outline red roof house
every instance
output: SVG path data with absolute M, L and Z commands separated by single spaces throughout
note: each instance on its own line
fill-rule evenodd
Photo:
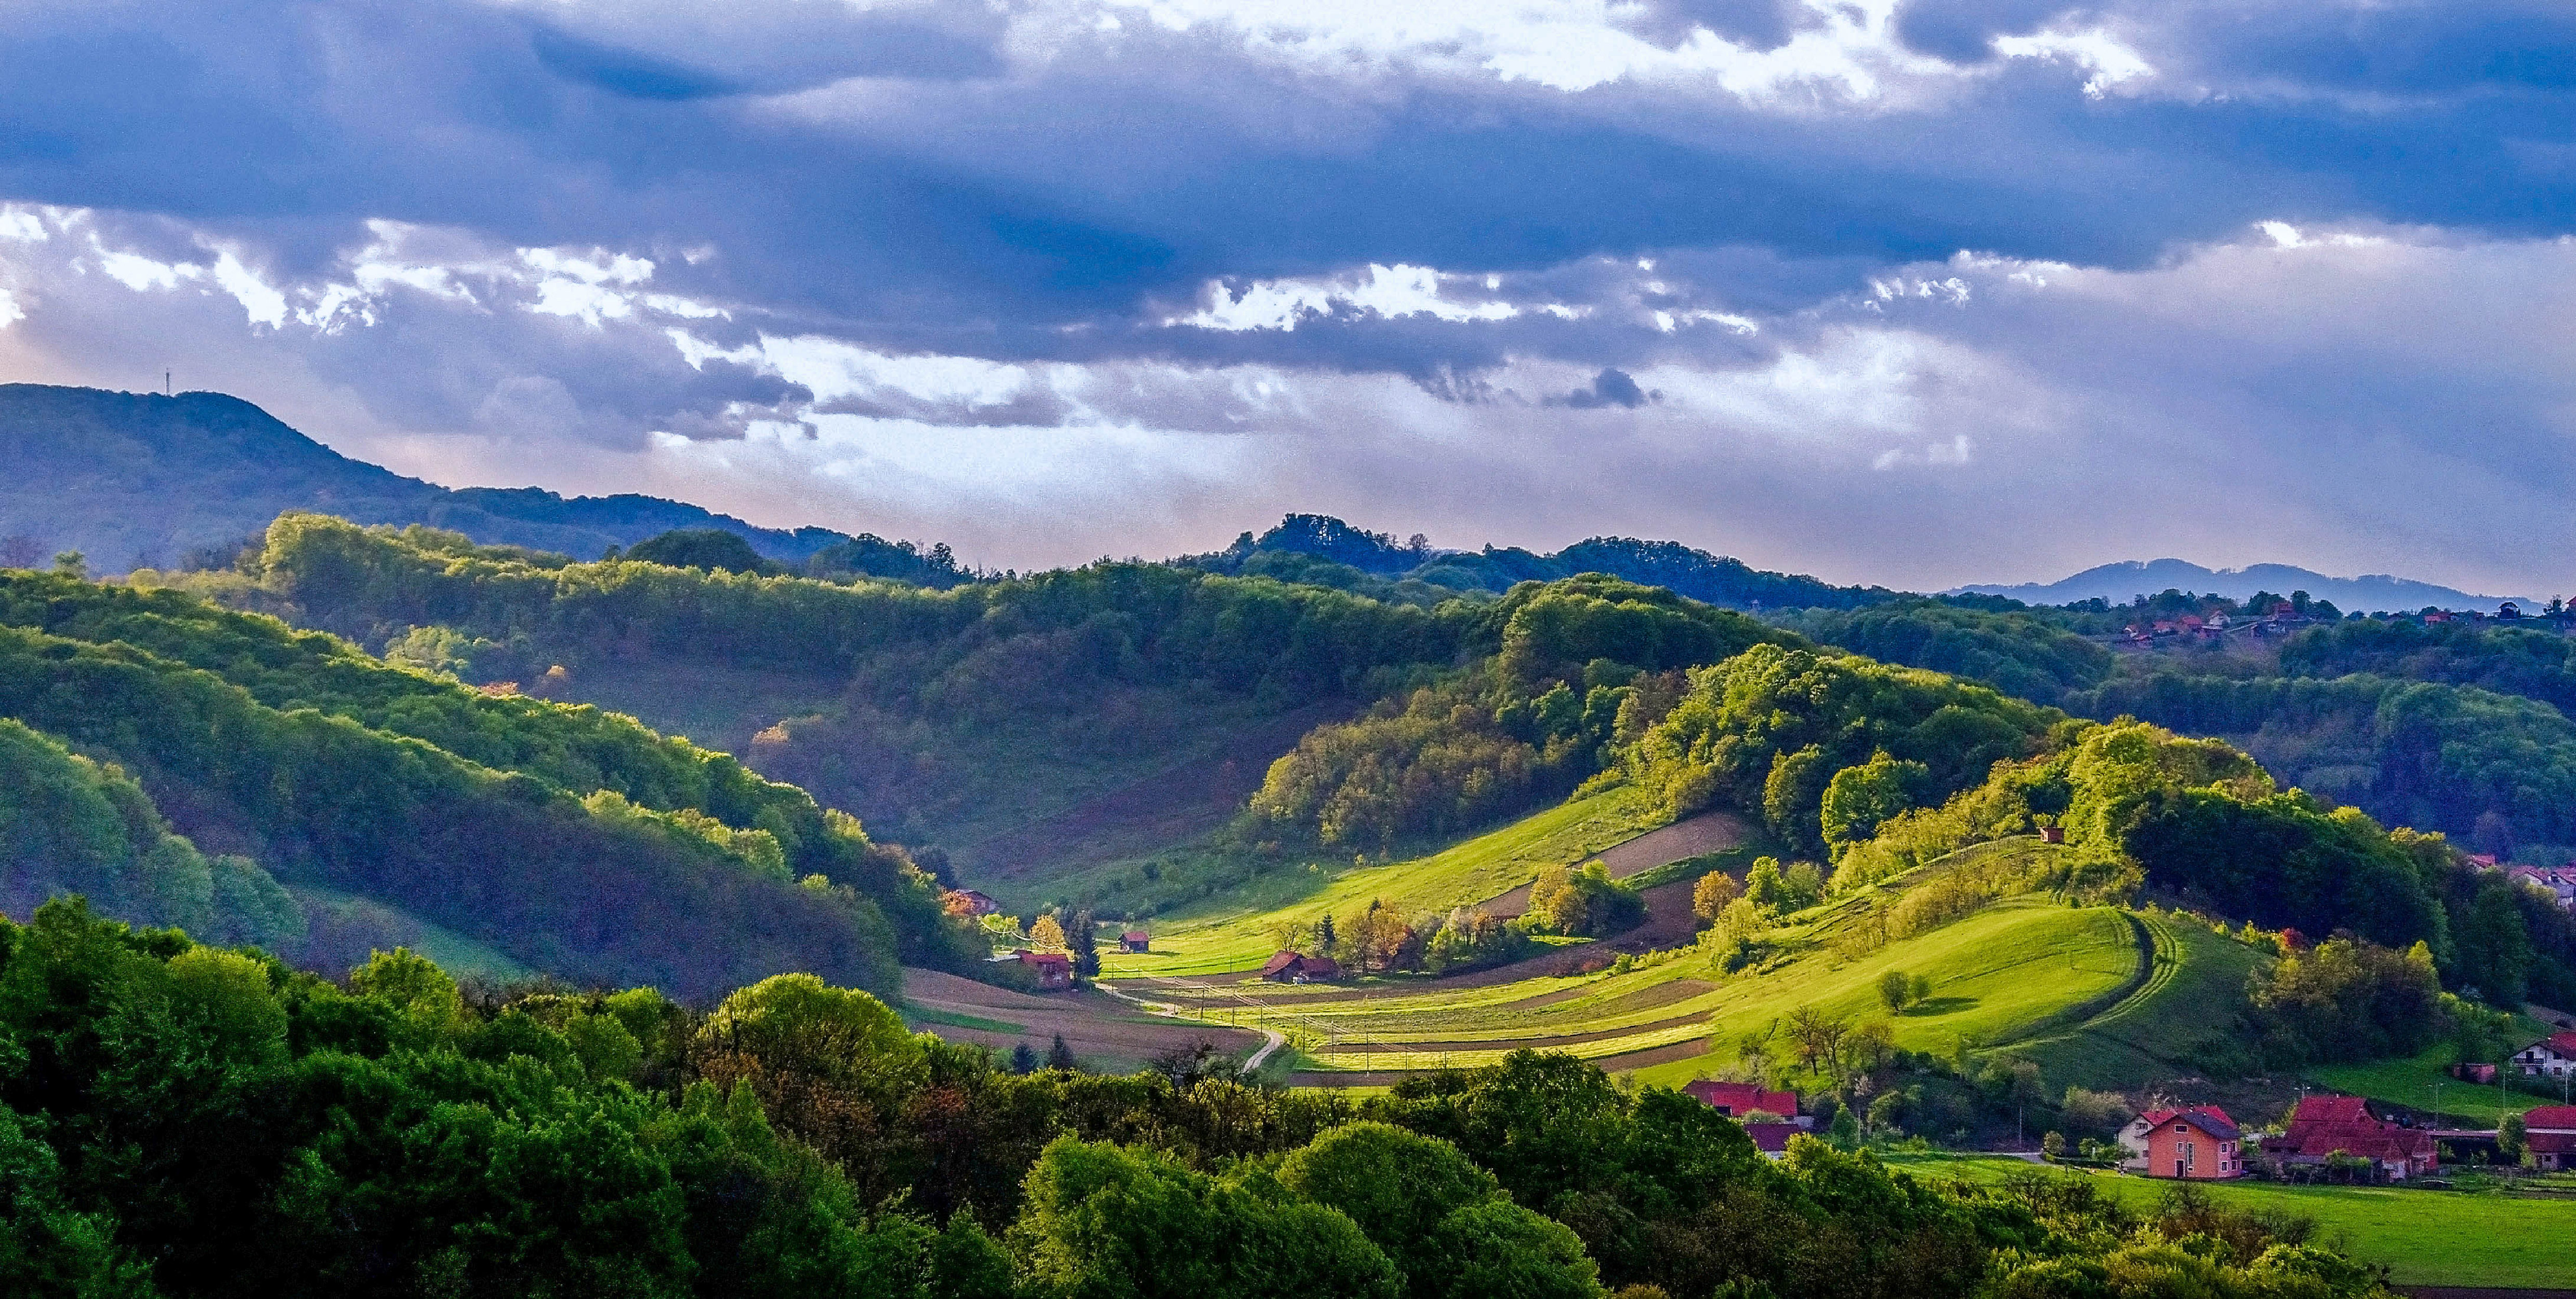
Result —
M 2321 1163 L 2337 1152 L 2371 1161 L 2388 1179 L 2397 1180 L 2434 1171 L 2437 1160 L 2435 1142 L 2429 1133 L 2400 1126 L 2372 1116 L 2363 1097 L 2323 1096 L 2302 1098 L 2283 1136 L 2264 1140 L 2263 1149 L 2292 1163 Z
M 1750 1083 L 1714 1080 L 1697 1080 L 1682 1087 L 1684 1093 L 1730 1117 L 1740 1119 L 1757 1112 L 1793 1121 L 1799 1118 L 1797 1095 L 1792 1091 L 1770 1091 Z M 1791 1126 L 1804 1126 L 1793 1122 Z
M 1271 981 L 1301 983 L 1333 979 L 1340 974 L 1338 964 L 1330 958 L 1307 955 L 1290 950 L 1281 950 L 1260 969 L 1258 977 Z
M 2199 1180 L 2230 1179 L 2244 1175 L 2243 1136 L 2237 1126 L 2221 1107 L 2203 1106 L 2184 1109 L 2158 1109 L 2139 1115 L 2118 1136 L 2128 1155 L 2122 1167 L 2148 1176 Z
M 2517 1051 L 2510 1059 L 2524 1075 L 2559 1077 L 2576 1070 L 2576 1032 L 2562 1030 Z
M 2536 1107 L 2524 1115 L 2527 1142 L 2535 1164 L 2544 1171 L 2563 1171 L 2576 1169 L 2576 1104 Z
M 1773 1160 L 1784 1157 L 1789 1139 L 1808 1130 L 1804 1125 L 1788 1122 L 1756 1122 L 1741 1125 L 1762 1153 Z
M 1022 952 L 1019 957 L 1023 966 L 1033 973 L 1037 987 L 1042 991 L 1068 990 L 1073 984 L 1072 962 L 1067 954 L 1059 952 Z
M 1130 953 L 1144 953 L 1150 951 L 1150 936 L 1147 932 L 1139 930 L 1132 930 L 1121 933 L 1120 942 L 1122 951 Z

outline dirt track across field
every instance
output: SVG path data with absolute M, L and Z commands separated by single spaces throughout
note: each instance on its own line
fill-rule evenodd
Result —
M 1623 841 L 1597 855 L 1614 879 L 1624 879 L 1665 864 L 1742 845 L 1747 829 L 1739 819 L 1726 812 L 1706 812 Z M 1518 916 L 1528 909 L 1530 886 L 1523 885 L 1482 904 L 1483 911 L 1502 917 Z
M 1265 1045 L 1265 1035 L 1252 1029 L 1148 1015 L 1091 987 L 1053 994 L 1030 994 L 994 987 L 947 973 L 907 967 L 904 972 L 907 1004 L 930 1012 L 1017 1025 L 1026 1031 L 1015 1032 L 916 1020 L 941 1038 L 1006 1050 L 1023 1041 L 1042 1054 L 1059 1033 L 1078 1057 L 1105 1067 L 1132 1068 L 1168 1051 L 1187 1048 L 1204 1039 L 1231 1056 L 1246 1056 Z

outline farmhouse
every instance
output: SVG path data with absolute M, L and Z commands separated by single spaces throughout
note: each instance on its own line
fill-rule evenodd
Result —
M 2561 908 L 2576 911 L 2576 863 L 2558 867 L 2512 866 L 2505 870 L 2509 881 L 2548 892 Z
M 2388 1122 L 2372 1115 L 2361 1097 L 2326 1096 L 2301 1099 L 2283 1136 L 2262 1141 L 2262 1149 L 2288 1165 L 2323 1165 L 2335 1154 L 2369 1161 L 2380 1176 L 2393 1181 L 2432 1172 L 2437 1164 L 2436 1144 L 2429 1133 Z
M 2210 1105 L 2185 1109 L 2158 1109 L 2140 1115 L 2119 1134 L 2119 1141 L 2128 1154 L 2121 1167 L 2147 1176 L 2200 1180 L 2231 1179 L 2245 1174 L 2241 1132 L 2224 1110 Z
M 2559 1031 L 2514 1053 L 2510 1060 L 2526 1076 L 2562 1077 L 2576 1070 L 2576 1031 Z
M 2534 1164 L 2543 1171 L 2576 1171 L 2576 1104 L 2536 1107 L 2524 1115 L 2527 1142 Z
M 949 914 L 976 917 L 998 914 L 1001 909 L 997 901 L 979 891 L 971 890 L 950 890 L 943 894 L 943 907 Z
M 1150 951 L 1150 936 L 1147 932 L 1139 930 L 1130 930 L 1122 933 L 1119 940 L 1122 951 L 1128 953 L 1146 953 Z
M 1784 1158 L 1789 1140 L 1808 1129 L 1803 1124 L 1786 1122 L 1755 1122 L 1742 1125 L 1747 1134 L 1766 1157 L 1776 1160 Z
M 1327 980 L 1339 977 L 1338 963 L 1329 958 L 1310 956 L 1291 950 L 1283 950 L 1276 953 L 1262 968 L 1257 977 L 1270 981 L 1288 983 L 1302 983 Z
M 1811 1126 L 1813 1120 L 1799 1114 L 1798 1098 L 1794 1091 L 1770 1091 L 1750 1083 L 1714 1080 L 1698 1080 L 1683 1085 L 1683 1092 L 1726 1115 L 1741 1120 L 1750 1114 L 1761 1113 L 1791 1121 L 1791 1126 L 1802 1128 Z

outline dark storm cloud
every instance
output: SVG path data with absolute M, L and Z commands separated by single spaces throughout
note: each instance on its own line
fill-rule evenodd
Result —
M 385 441 L 478 443 L 509 480 L 700 439 L 675 489 L 727 483 L 785 523 L 833 490 L 1002 532 L 1023 501 L 1059 502 L 1075 554 L 1204 548 L 1282 508 L 1426 509 L 1456 539 L 1561 544 L 1592 531 L 1662 532 L 1854 578 L 1932 582 L 2056 576 L 2000 569 L 2041 555 L 2094 563 L 2090 485 L 2115 481 L 2139 500 L 2246 492 L 2229 521 L 2312 549 L 2197 558 L 2401 568 L 2390 537 L 2479 570 L 2431 576 L 2511 588 L 2519 533 L 2474 522 L 2487 501 L 2542 513 L 2576 486 L 2548 302 L 2570 273 L 2550 241 L 2576 230 L 2576 15 L 2558 4 L 1905 1 L 1883 25 L 1859 7 L 1789 0 L 1642 0 L 1599 14 L 1570 3 L 1408 10 L 1409 37 L 1280 2 L 1232 16 L 1054 0 L 922 4 L 209 0 L 0 9 L 0 201 L 51 204 L 38 232 L 0 208 L 0 356 L 52 376 L 128 383 L 165 365 Z M 1112 539 L 1142 482 L 1169 493 L 1169 537 Z M 2166 544 L 2226 534 L 2188 509 L 2156 517 Z M 2359 530 L 2335 512 L 2360 499 L 2404 523 Z
M 1370 262 L 1531 271 L 1593 255 L 1739 246 L 1805 264 L 1898 264 L 1967 249 L 2131 267 L 2266 217 L 2362 217 L 2541 234 L 2576 227 L 2576 174 L 2531 165 L 2572 144 L 2564 14 L 2537 8 L 2426 7 L 2385 14 L 2314 5 L 2270 6 L 2249 23 L 2215 9 L 2140 9 L 2116 16 L 2147 58 L 2238 81 L 2418 94 L 2418 101 L 2362 108 L 2299 94 L 2082 98 L 2067 68 L 2016 59 L 1942 93 L 1938 109 L 1817 114 L 1624 80 L 1579 93 L 1389 70 L 1394 97 L 1283 79 L 1219 28 L 1169 32 L 1136 23 L 1113 44 L 1066 36 L 1057 57 L 1021 69 L 1001 56 L 1002 15 L 976 5 L 879 11 L 795 0 L 728 7 L 720 23 L 695 6 L 524 9 L 356 1 L 332 5 L 105 6 L 18 11 L 0 27 L 0 118 L 0 194 L 155 213 L 245 233 L 286 273 L 317 265 L 368 216 L 463 228 L 514 244 L 603 246 L 658 257 L 664 284 L 887 345 L 1023 357 L 1198 347 L 1137 328 L 1141 302 L 1186 297 L 1208 278 L 1294 275 Z M 1946 57 L 1984 58 L 1993 37 L 2096 13 L 2002 0 L 1920 0 L 1900 10 L 1899 30 Z M 1467 343 L 1426 358 L 1420 341 L 1325 322 L 1312 335 L 1205 343 L 1218 356 L 1261 343 L 1298 362 L 1339 333 L 1350 365 L 1486 364 L 1492 349 Z M 1652 11 L 1763 48 L 1819 12 L 1732 3 Z M 828 89 L 871 81 L 905 85 L 834 110 Z M 2420 39 L 2446 57 L 2379 54 Z M 827 98 L 790 108 L 770 96 L 801 89 Z

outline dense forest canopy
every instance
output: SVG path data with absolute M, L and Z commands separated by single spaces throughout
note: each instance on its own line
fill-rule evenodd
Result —
M 1664 1087 L 1625 1091 L 1581 1060 L 1526 1052 L 1472 1073 L 1445 1072 L 1375 1099 L 1262 1089 L 1191 1065 L 1126 1077 L 999 1069 L 983 1051 L 909 1033 L 875 998 L 800 975 L 763 980 L 700 1016 L 650 991 L 467 998 L 441 969 L 406 952 L 380 953 L 339 983 L 165 931 L 134 931 L 60 901 L 0 933 L 0 1285 L 25 1296 L 534 1294 L 568 1296 L 883 1296 L 889 1299 L 1156 1296 L 1601 1299 L 1612 1287 L 1649 1286 L 1676 1299 L 2208 1294 L 2233 1299 L 2354 1299 L 2375 1292 L 2374 1273 L 2306 1243 L 2299 1228 L 2190 1201 L 2139 1216 L 2073 1183 L 1936 1187 L 1802 1136 L 1779 1164 L 1764 1158 L 1731 1118 Z
M 186 922 L 330 960 L 369 936 L 310 933 L 290 890 L 307 885 L 372 899 L 565 976 L 654 983 L 682 992 L 714 991 L 777 968 L 818 968 L 864 986 L 893 989 L 900 961 L 958 964 L 982 945 L 943 914 L 935 885 L 904 856 L 795 788 L 758 778 L 729 757 L 656 735 L 623 717 L 521 697 L 498 697 L 372 659 L 336 638 L 213 606 L 185 593 L 96 585 L 54 573 L 0 575 L 0 717 L 14 719 L 6 754 L 57 812 L 10 799 L 16 821 L 53 823 L 52 842 L 13 858 L 8 905 L 22 910 L 61 890 L 87 891 L 114 914 L 161 923 Z

